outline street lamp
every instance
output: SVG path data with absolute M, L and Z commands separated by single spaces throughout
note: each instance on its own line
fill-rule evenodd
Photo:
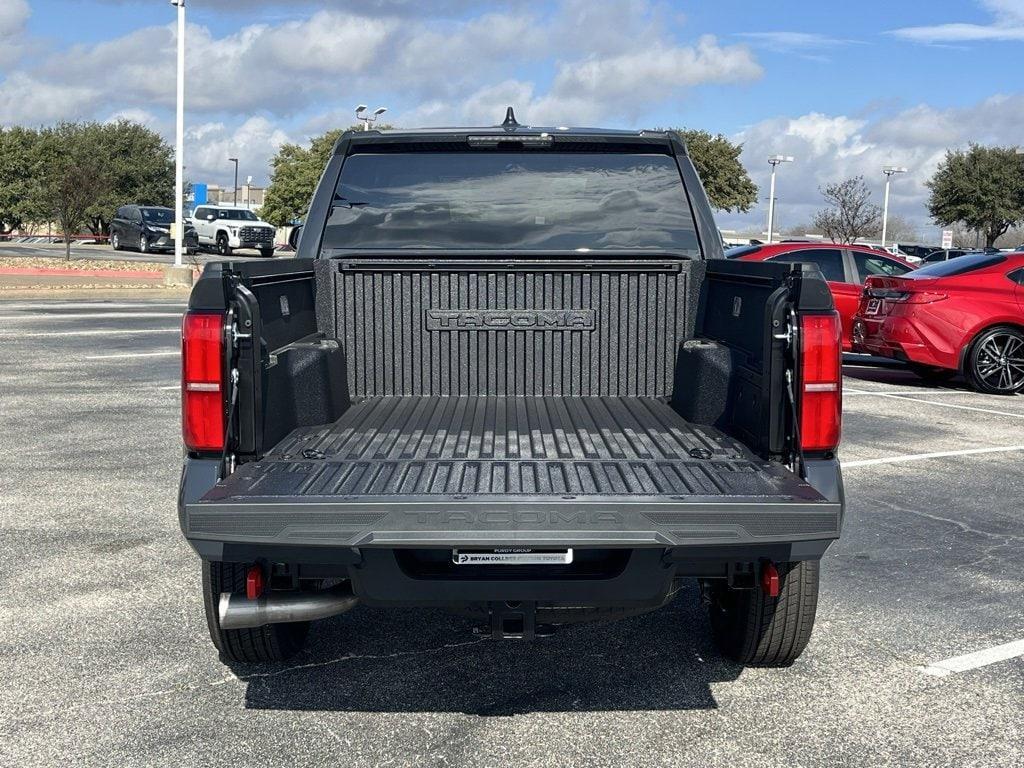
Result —
M 886 248 L 887 232 L 887 224 L 889 201 L 891 177 L 895 174 L 905 173 L 909 170 L 905 167 L 889 166 L 885 166 L 882 170 L 886 177 L 883 210 L 883 221 L 881 241 L 881 248 Z
M 355 111 L 357 119 L 363 122 L 363 130 L 365 131 L 370 130 L 371 124 L 376 122 L 379 117 L 387 111 L 387 107 L 380 107 L 375 110 L 371 116 L 365 116 L 367 105 L 358 105 Z
M 176 116 L 175 177 L 175 232 L 174 242 L 175 266 L 180 268 L 183 264 L 184 221 L 184 92 L 185 66 L 185 0 L 170 0 L 170 4 L 177 7 L 177 71 Z
M 768 226 L 767 241 L 770 245 L 773 241 L 774 216 L 775 194 L 776 172 L 777 166 L 782 163 L 794 162 L 794 157 L 790 156 L 776 155 L 768 157 L 768 161 L 772 168 L 771 174 L 768 221 Z
M 234 185 L 233 202 L 236 207 L 238 204 L 238 176 L 239 162 L 238 158 L 228 158 L 230 162 L 234 163 Z

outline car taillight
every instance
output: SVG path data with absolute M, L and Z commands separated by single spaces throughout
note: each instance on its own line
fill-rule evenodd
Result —
M 184 315 L 182 334 L 182 422 L 184 443 L 190 451 L 222 451 L 224 447 L 224 372 L 223 341 L 224 315 L 220 313 L 189 312 Z
M 802 451 L 833 451 L 839 446 L 841 430 L 842 383 L 841 352 L 841 329 L 839 315 L 835 312 L 819 315 L 802 315 L 800 321 L 801 356 L 800 367 L 800 442 Z
M 920 304 L 931 303 L 947 299 L 949 295 L 941 293 L 928 291 L 904 291 L 887 288 L 864 289 L 866 294 L 869 298 L 875 298 L 895 303 Z

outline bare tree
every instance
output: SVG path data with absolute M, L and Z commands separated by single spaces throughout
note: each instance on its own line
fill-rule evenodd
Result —
M 818 212 L 813 218 L 813 225 L 832 241 L 839 243 L 853 243 L 858 239 L 876 234 L 881 228 L 881 209 L 870 201 L 871 194 L 862 175 L 841 182 L 832 184 L 820 189 L 829 207 Z
M 913 222 L 906 218 L 897 214 L 890 213 L 888 218 L 887 235 L 890 243 L 900 242 L 905 243 L 910 243 L 917 242 L 920 238 L 920 230 Z

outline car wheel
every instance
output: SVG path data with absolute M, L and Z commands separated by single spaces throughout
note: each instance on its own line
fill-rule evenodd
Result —
M 118 251 L 122 250 L 119 234 L 116 232 L 111 232 L 110 239 L 111 245 L 113 250 Z
M 265 258 L 272 258 L 275 252 L 274 249 L 260 249 L 260 255 Z
M 149 244 L 147 239 L 145 235 L 141 235 L 139 241 L 139 252 L 146 255 L 149 251 Z
M 965 361 L 965 373 L 973 388 L 980 392 L 991 394 L 1009 395 L 1024 391 L 1024 333 L 1012 327 L 996 327 L 983 332 L 971 346 Z
M 216 244 L 218 254 L 222 256 L 230 256 L 232 252 L 227 235 L 222 232 L 217 235 Z
M 726 658 L 746 666 L 783 667 L 791 665 L 805 649 L 813 630 L 819 591 L 819 563 L 815 561 L 777 563 L 780 584 L 777 598 L 766 595 L 759 586 L 752 589 L 735 589 L 723 583 L 710 583 L 709 588 L 710 595 L 709 617 L 716 644 Z
M 304 646 L 309 628 L 309 622 L 274 624 L 248 629 L 221 629 L 218 609 L 221 592 L 245 594 L 246 566 L 242 564 L 204 561 L 202 565 L 202 579 L 205 613 L 211 638 L 220 655 L 222 661 L 229 664 L 252 664 L 281 662 L 298 652 Z
M 909 369 L 925 382 L 936 384 L 948 381 L 958 374 L 956 370 L 941 368 L 925 365 L 912 363 L 908 365 Z

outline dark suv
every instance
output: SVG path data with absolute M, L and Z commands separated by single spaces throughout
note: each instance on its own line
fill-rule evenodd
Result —
M 171 236 L 170 229 L 175 217 L 174 211 L 170 208 L 155 206 L 126 205 L 118 209 L 110 225 L 110 242 L 115 251 L 133 248 L 143 253 L 174 249 L 174 240 Z M 198 251 L 198 239 L 194 227 L 186 222 L 184 233 L 184 245 L 190 255 Z

